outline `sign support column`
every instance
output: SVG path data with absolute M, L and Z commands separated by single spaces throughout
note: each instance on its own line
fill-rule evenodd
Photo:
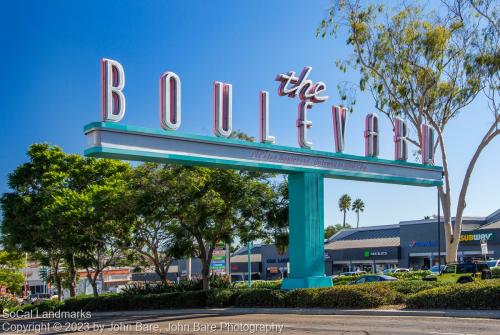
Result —
M 324 264 L 324 176 L 319 173 L 298 173 L 288 175 L 289 203 L 289 243 L 290 267 L 289 277 L 283 280 L 282 289 L 306 288 L 332 286 L 331 278 L 325 276 Z

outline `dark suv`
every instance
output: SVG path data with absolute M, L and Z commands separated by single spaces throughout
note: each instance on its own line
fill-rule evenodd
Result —
M 491 272 L 488 266 L 485 262 L 470 262 L 468 263 L 451 263 L 447 265 L 437 277 L 438 282 L 466 283 L 471 282 L 478 280 L 489 279 L 491 278 Z

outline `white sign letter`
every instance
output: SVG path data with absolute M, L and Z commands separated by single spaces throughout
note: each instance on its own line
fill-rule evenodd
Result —
M 407 141 L 408 131 L 406 123 L 403 119 L 399 118 L 394 118 L 394 131 L 395 153 L 395 159 L 397 160 L 406 161 L 408 156 L 407 147 Z
M 160 78 L 160 111 L 159 109 L 160 117 L 160 124 L 163 129 L 168 130 L 175 130 L 179 128 L 181 124 L 181 82 L 179 77 L 174 72 L 165 72 Z
M 344 148 L 345 140 L 345 136 L 347 117 L 347 108 L 342 107 L 338 106 L 332 106 L 333 119 L 334 133 L 335 145 L 335 149 L 337 153 L 343 152 Z
M 260 119 L 260 142 L 265 143 L 271 143 L 271 144 L 275 143 L 275 137 L 269 135 L 269 93 L 266 91 L 261 91 L 259 95 L 259 101 L 260 109 L 259 107 L 260 116 L 259 121 Z
M 103 121 L 118 122 L 124 117 L 126 108 L 125 97 L 123 93 L 123 89 L 125 85 L 125 77 L 122 65 L 116 61 L 103 58 L 101 61 L 101 107 L 102 119 Z
M 434 160 L 434 130 L 431 126 L 424 124 L 423 123 L 421 127 L 422 135 L 422 146 L 421 150 L 422 158 L 422 163 L 425 164 L 433 164 Z
M 214 134 L 219 137 L 230 137 L 232 130 L 232 85 L 219 82 L 214 82 L 213 93 L 213 126 Z
M 311 149 L 313 143 L 308 141 L 307 136 L 307 130 L 312 127 L 312 121 L 307 119 L 307 110 L 312 107 L 313 103 L 309 101 L 303 101 L 299 104 L 298 113 L 297 125 L 298 129 L 298 144 L 303 148 Z
M 364 134 L 365 140 L 365 156 L 372 157 L 377 157 L 379 153 L 379 142 L 378 115 L 374 113 L 366 115 L 365 122 L 365 130 Z

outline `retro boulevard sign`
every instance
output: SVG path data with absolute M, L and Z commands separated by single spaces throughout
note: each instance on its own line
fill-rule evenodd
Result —
M 278 75 L 275 80 L 279 82 L 278 95 L 293 98 L 299 97 L 299 102 L 296 122 L 298 143 L 301 148 L 312 149 L 312 143 L 308 138 L 308 133 L 314 124 L 308 117 L 308 112 L 315 104 L 322 103 L 328 100 L 326 83 L 319 81 L 314 83 L 309 77 L 313 68 L 307 65 L 298 76 L 292 71 Z M 126 100 L 124 92 L 125 84 L 125 73 L 123 67 L 119 62 L 109 59 L 101 59 L 101 99 L 102 121 L 107 122 L 118 122 L 123 119 L 126 109 Z M 174 131 L 180 128 L 181 124 L 182 108 L 181 81 L 179 76 L 173 72 L 165 72 L 160 76 L 159 85 L 159 121 L 162 128 L 169 131 Z M 212 116 L 213 132 L 216 137 L 228 138 L 231 134 L 233 129 L 232 118 L 232 84 L 215 81 L 213 85 L 213 97 Z M 370 113 L 366 115 L 364 136 L 365 146 L 365 157 L 379 157 L 379 119 L 377 113 Z M 334 105 L 332 109 L 334 143 L 336 153 L 343 153 L 345 145 L 346 129 L 348 114 L 347 108 Z M 260 142 L 266 144 L 276 144 L 276 138 L 270 135 L 269 122 L 269 91 L 259 91 L 259 124 Z M 408 157 L 408 128 L 406 122 L 400 118 L 395 118 L 393 124 L 395 161 L 406 161 Z M 421 129 L 423 137 L 421 151 L 423 164 L 433 164 L 434 158 L 434 131 L 430 126 L 423 124 Z M 279 163 L 293 158 L 271 153 Z M 269 153 L 255 152 L 255 155 L 269 155 Z M 330 162 L 317 162 L 322 165 Z

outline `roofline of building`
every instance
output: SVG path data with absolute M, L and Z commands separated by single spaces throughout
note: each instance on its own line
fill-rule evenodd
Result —
M 388 225 L 368 226 L 356 228 L 344 228 L 339 231 L 333 235 L 328 239 L 325 239 L 325 244 L 329 243 L 334 241 L 335 237 L 336 237 L 341 234 L 345 234 L 345 236 L 342 236 L 343 238 L 353 234 L 360 231 L 382 230 L 389 229 L 399 229 L 399 224 L 391 224 L 393 225 Z
M 435 223 L 437 222 L 437 218 L 433 218 L 431 219 L 422 219 L 414 220 L 400 221 L 399 224 L 400 225 L 423 224 L 428 223 Z M 461 219 L 464 220 L 469 221 L 473 221 L 486 222 L 486 217 L 476 217 L 466 216 Z M 451 220 L 452 222 L 455 221 L 455 217 L 452 217 Z M 441 221 L 443 221 L 445 217 L 441 216 Z
M 494 212 L 487 216 L 486 219 L 487 221 L 491 218 L 495 216 L 500 214 L 500 208 L 498 209 Z

